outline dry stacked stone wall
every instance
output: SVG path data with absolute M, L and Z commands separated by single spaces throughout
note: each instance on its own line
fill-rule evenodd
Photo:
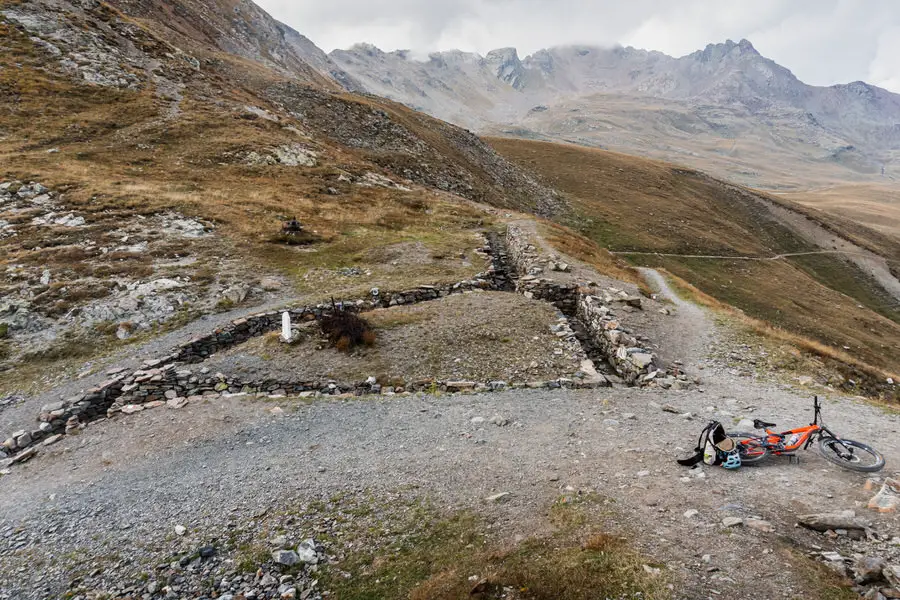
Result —
M 237 380 L 220 373 L 210 374 L 207 368 L 191 369 L 189 365 L 201 362 L 213 354 L 260 335 L 280 329 L 283 311 L 270 311 L 238 319 L 206 335 L 184 342 L 166 356 L 144 362 L 140 369 L 132 371 L 121 369 L 108 372 L 110 379 L 83 394 L 46 405 L 40 411 L 37 428 L 13 432 L 0 446 L 0 464 L 9 465 L 26 460 L 35 454 L 39 444 L 51 445 L 63 436 L 91 421 L 163 406 L 176 409 L 194 401 L 230 395 L 283 396 L 394 394 L 417 392 L 478 392 L 528 388 L 593 388 L 609 384 L 605 381 L 593 381 L 582 373 L 547 381 L 518 382 L 490 381 L 485 382 L 420 380 L 403 387 L 382 387 L 374 378 L 350 384 L 329 380 L 315 381 Z M 488 243 L 481 251 L 492 258 L 492 263 L 486 272 L 464 281 L 440 286 L 421 286 L 408 290 L 386 293 L 374 288 L 365 298 L 339 304 L 343 309 L 363 312 L 377 308 L 419 303 L 473 290 L 511 290 L 516 270 L 510 269 L 504 237 L 496 235 L 488 238 Z M 333 308 L 331 303 L 288 309 L 292 321 L 314 320 Z M 556 335 L 564 337 L 586 358 L 579 342 L 566 321 L 553 326 Z M 565 299 L 565 293 L 539 289 L 536 297 L 552 301 L 555 297 L 566 306 L 575 307 Z
M 615 289 L 616 295 L 602 297 L 590 294 L 574 283 L 557 281 L 550 277 L 543 277 L 548 264 L 552 263 L 530 239 L 530 235 L 517 225 L 510 225 L 507 230 L 507 247 L 512 267 L 518 274 L 515 290 L 527 296 L 551 302 L 567 315 L 578 320 L 586 333 L 588 340 L 593 347 L 624 381 L 633 385 L 657 385 L 663 388 L 688 386 L 687 376 L 679 373 L 668 373 L 655 353 L 641 345 L 636 337 L 623 326 L 612 307 L 614 303 L 624 303 L 636 308 L 641 308 L 641 298 L 632 296 Z

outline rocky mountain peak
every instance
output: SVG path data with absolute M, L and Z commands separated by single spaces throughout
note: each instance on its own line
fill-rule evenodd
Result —
M 520 89 L 524 84 L 524 69 L 516 49 L 511 47 L 491 50 L 483 60 L 485 65 L 489 67 L 497 78 L 505 82 L 516 89 Z
M 360 54 L 371 57 L 383 56 L 385 53 L 375 45 L 365 42 L 361 42 L 355 44 L 348 49 L 347 52 L 353 54 Z
M 696 61 L 706 63 L 718 63 L 728 58 L 753 57 L 762 57 L 749 40 L 742 39 L 737 43 L 729 39 L 723 43 L 709 44 L 702 50 L 694 52 L 688 56 Z

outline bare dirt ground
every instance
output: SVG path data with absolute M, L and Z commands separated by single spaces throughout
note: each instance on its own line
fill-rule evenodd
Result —
M 221 353 L 204 363 L 210 370 L 247 380 L 268 378 L 287 381 L 322 380 L 330 378 L 343 382 L 357 382 L 374 375 L 384 385 L 402 385 L 421 379 L 524 382 L 570 376 L 580 369 L 580 358 L 574 355 L 566 342 L 550 330 L 564 316 L 547 303 L 504 292 L 475 292 L 453 295 L 431 302 L 375 310 L 364 315 L 376 332 L 376 343 L 371 347 L 362 347 L 349 354 L 331 348 L 323 339 L 315 322 L 305 328 L 299 342 L 289 346 L 279 342 L 276 336 L 264 336 Z
M 873 514 L 862 507 L 872 493 L 862 489 L 867 476 L 839 469 L 811 451 L 796 465 L 780 459 L 732 472 L 717 468 L 689 470 L 673 462 L 691 451 L 700 428 L 712 417 L 731 425 L 743 417 L 767 417 L 784 426 L 806 424 L 812 415 L 809 393 L 737 374 L 704 351 L 729 338 L 704 312 L 671 296 L 677 310 L 669 319 L 671 339 L 687 363 L 702 366 L 703 390 L 670 391 L 618 388 L 597 391 L 527 390 L 468 396 L 416 396 L 303 403 L 291 400 L 268 402 L 233 399 L 191 404 L 180 411 L 160 409 L 93 425 L 0 480 L 0 589 L 7 599 L 60 597 L 76 573 L 96 587 L 169 559 L 174 549 L 224 539 L 236 523 L 246 523 L 284 503 L 299 506 L 340 493 L 364 491 L 374 504 L 397 495 L 428 498 L 442 509 L 467 508 L 483 515 L 492 534 L 513 541 L 545 530 L 547 508 L 564 493 L 591 492 L 609 500 L 613 513 L 606 526 L 627 537 L 673 582 L 675 598 L 821 598 L 824 590 L 804 553 L 836 549 L 847 556 L 873 548 L 843 538 L 833 539 L 794 527 L 799 514 L 851 509 L 871 520 L 873 529 L 889 539 L 900 534 L 897 514 Z M 887 456 L 889 475 L 900 465 L 900 420 L 896 413 L 849 398 L 828 395 L 824 418 L 841 434 L 873 444 Z M 723 525 L 723 518 L 757 516 L 772 522 L 774 533 Z M 486 496 L 508 491 L 506 503 L 486 502 Z M 190 530 L 182 539 L 171 534 L 177 523 Z M 511 422 L 505 427 L 489 423 L 494 414 Z M 653 277 L 662 294 L 670 295 L 664 282 Z M 671 404 L 681 415 L 661 410 Z

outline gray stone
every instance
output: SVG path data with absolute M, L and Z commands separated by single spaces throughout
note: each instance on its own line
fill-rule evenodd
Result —
M 856 575 L 855 579 L 857 583 L 865 585 L 880 582 L 884 580 L 884 575 L 883 571 L 888 566 L 883 558 L 872 556 L 864 556 L 855 563 L 853 569 Z
M 277 550 L 272 552 L 273 561 L 278 564 L 286 566 L 292 566 L 298 564 L 300 561 L 298 554 L 292 550 Z
M 309 564 L 314 565 L 318 563 L 318 555 L 316 549 L 316 545 L 314 539 L 308 539 L 297 546 L 296 552 L 300 561 Z
M 724 527 L 735 527 L 743 525 L 744 523 L 743 519 L 736 517 L 727 517 L 723 519 L 722 523 Z
M 283 285 L 281 281 L 273 277 L 265 277 L 260 280 L 260 286 L 263 290 L 268 291 L 275 291 L 281 289 Z
M 895 588 L 900 589 L 900 564 L 895 565 L 890 565 L 886 567 L 883 571 L 883 575 L 886 580 Z
M 806 528 L 822 532 L 839 529 L 852 530 L 863 530 L 866 526 L 864 521 L 856 517 L 854 511 L 847 511 L 843 513 L 828 513 L 804 515 L 799 517 L 798 521 L 800 525 Z
M 186 398 L 182 397 L 178 397 L 167 400 L 166 403 L 167 408 L 174 409 L 179 409 L 185 406 L 188 402 Z
M 484 499 L 489 502 L 500 502 L 507 501 L 511 495 L 509 492 L 502 492 L 489 496 Z
M 642 301 L 641 297 L 637 296 L 630 296 L 624 299 L 625 304 L 634 308 L 642 309 Z
M 630 361 L 636 366 L 640 369 L 644 369 L 649 366 L 653 363 L 653 355 L 646 353 L 635 353 L 630 356 Z

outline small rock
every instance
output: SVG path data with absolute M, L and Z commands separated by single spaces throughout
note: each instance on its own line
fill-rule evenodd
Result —
M 883 571 L 883 575 L 886 580 L 895 588 L 900 589 L 900 564 L 896 565 L 890 565 L 886 567 Z
M 495 415 L 490 418 L 490 423 L 495 425 L 499 427 L 504 427 L 509 425 L 509 420 L 505 418 L 500 415 Z
M 854 566 L 854 571 L 856 575 L 856 582 L 863 585 L 876 583 L 884 580 L 884 571 L 887 566 L 885 560 L 879 557 L 869 556 L 865 556 L 858 560 Z
M 725 517 L 722 522 L 723 526 L 728 528 L 740 526 L 744 524 L 743 518 L 735 517 Z
M 140 412 L 144 410 L 144 406 L 142 405 L 129 404 L 124 406 L 121 410 L 122 413 L 128 415 L 134 414 Z
M 673 414 L 683 414 L 683 411 L 682 411 L 675 407 L 667 404 L 668 405 L 664 405 L 661 407 L 661 411 Z
M 199 556 L 204 559 L 209 558 L 215 555 L 215 550 L 214 546 L 209 545 L 199 548 Z
M 502 492 L 489 496 L 484 499 L 489 502 L 500 502 L 507 501 L 511 495 L 509 492 Z
M 693 518 L 699 514 L 699 511 L 695 509 L 690 509 L 684 512 L 684 517 L 688 519 L 692 519 Z
M 774 532 L 775 528 L 772 523 L 764 520 L 758 519 L 748 519 L 745 523 L 747 527 L 758 531 L 765 532 Z
M 185 406 L 188 402 L 186 398 L 182 397 L 176 397 L 166 401 L 167 408 L 174 409 L 179 409 Z
M 268 291 L 276 291 L 282 289 L 282 282 L 274 277 L 265 277 L 260 280 L 260 286 L 263 290 Z
M 175 533 L 179 536 L 183 536 L 185 535 L 187 530 L 185 526 L 181 525 L 176 525 L 174 529 Z

